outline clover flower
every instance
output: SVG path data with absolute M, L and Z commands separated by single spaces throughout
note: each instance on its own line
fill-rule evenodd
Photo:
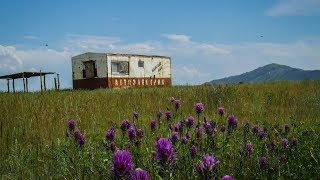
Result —
M 75 120 L 72 119 L 68 121 L 68 126 L 69 130 L 73 131 L 75 128 L 76 124 L 77 124 Z
M 147 171 L 139 168 L 137 168 L 133 173 L 131 176 L 130 180 L 149 180 L 149 175 Z
M 131 125 L 129 121 L 127 120 L 123 120 L 121 123 L 120 127 L 122 131 L 127 131 L 129 129 Z
M 226 176 L 223 176 L 221 180 L 234 180 L 235 178 L 234 177 L 229 175 L 224 175 Z
M 199 114 L 203 112 L 204 110 L 204 104 L 201 102 L 197 102 L 195 105 L 195 110 L 197 114 Z
M 134 168 L 134 164 L 132 160 L 132 157 L 129 151 L 125 150 L 117 150 L 114 154 L 112 160 L 112 168 L 111 170 L 113 175 L 118 179 L 123 179 L 128 178 L 131 174 L 131 173 Z
M 156 120 L 152 120 L 150 123 L 150 127 L 153 132 L 156 128 L 157 126 L 157 121 Z
M 222 116 L 225 114 L 225 109 L 223 107 L 219 107 L 217 110 L 221 117 Z
M 265 168 L 267 166 L 268 162 L 268 161 L 267 157 L 262 156 L 261 158 L 260 156 L 259 162 L 260 168 Z
M 237 127 L 238 120 L 236 116 L 234 115 L 230 115 L 228 118 L 228 123 L 230 127 Z
M 194 125 L 195 121 L 194 117 L 193 116 L 189 116 L 186 120 L 186 124 L 188 127 L 192 127 Z
M 170 140 L 166 138 L 159 138 L 159 140 L 157 140 L 155 145 L 156 151 L 156 159 L 162 164 L 170 164 L 174 162 L 175 158 L 175 152 L 172 144 Z
M 109 128 L 106 132 L 105 136 L 107 140 L 112 141 L 114 141 L 115 137 L 115 134 L 116 132 L 114 127 L 110 127 L 112 128 Z

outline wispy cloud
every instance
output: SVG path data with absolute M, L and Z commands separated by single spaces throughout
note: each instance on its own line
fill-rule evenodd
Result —
M 79 50 L 84 51 L 89 51 L 93 50 L 97 51 L 101 51 L 103 52 L 113 47 L 113 44 L 120 42 L 120 38 L 119 37 L 107 36 L 101 36 L 85 35 L 73 34 L 69 34 L 68 36 L 67 34 L 66 44 L 67 48 L 74 52 L 79 52 Z
M 37 36 L 33 35 L 26 35 L 22 38 L 32 40 L 36 40 L 41 39 Z
M 182 34 L 163 34 L 163 36 L 170 40 L 180 42 L 189 42 L 191 38 L 192 37 Z
M 300 15 L 311 15 L 316 13 L 320 13 L 320 0 L 279 0 L 277 1 L 279 2 L 265 12 L 269 16 L 281 16 Z

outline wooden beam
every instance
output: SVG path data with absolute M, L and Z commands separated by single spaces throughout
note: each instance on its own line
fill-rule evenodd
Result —
M 23 79 L 22 77 L 23 83 L 23 91 L 26 92 L 25 80 L 24 73 L 23 75 Z
M 41 70 L 40 71 L 40 77 L 39 75 L 40 79 L 40 83 L 41 91 L 43 91 L 42 77 Z
M 28 78 L 26 78 L 26 92 L 29 92 L 28 87 Z
M 7 92 L 9 93 L 10 92 L 9 79 L 7 79 Z
M 43 78 L 43 83 L 44 89 L 46 92 L 46 75 L 44 73 Z
M 60 89 L 60 85 L 59 74 L 57 74 L 57 85 L 58 91 Z
M 55 77 L 54 80 L 55 90 L 57 90 L 57 79 Z
M 14 94 L 15 92 L 15 84 L 14 80 L 16 79 L 12 79 L 12 87 Z

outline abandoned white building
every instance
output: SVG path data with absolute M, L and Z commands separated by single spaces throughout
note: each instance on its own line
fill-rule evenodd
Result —
M 149 55 L 127 54 L 103 53 L 93 53 L 89 52 L 72 57 L 72 67 L 73 89 L 85 89 L 108 88 L 120 87 L 141 86 L 171 86 L 171 58 L 166 56 Z

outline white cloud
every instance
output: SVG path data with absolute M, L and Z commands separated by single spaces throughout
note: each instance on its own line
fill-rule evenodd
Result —
M 180 34 L 163 34 L 163 36 L 170 40 L 180 42 L 189 42 L 191 38 L 191 37 L 186 35 Z
M 37 36 L 31 35 L 25 35 L 24 37 L 25 39 L 34 40 L 41 39 Z
M 4 46 L 0 45 L 0 71 L 3 72 L 7 72 L 17 70 L 21 68 L 22 64 L 22 60 L 17 56 L 15 52 L 16 52 L 16 48 L 12 46 Z
M 119 37 L 105 36 L 99 36 L 85 35 L 81 35 L 69 34 L 68 36 L 67 34 L 66 46 L 72 51 L 80 51 L 78 50 L 85 51 L 90 51 L 92 50 L 101 51 L 103 52 L 113 47 L 113 44 L 120 42 L 120 38 Z
M 309 15 L 320 12 L 320 0 L 279 0 L 277 4 L 276 4 L 265 12 L 269 16 L 280 16 L 299 15 Z

